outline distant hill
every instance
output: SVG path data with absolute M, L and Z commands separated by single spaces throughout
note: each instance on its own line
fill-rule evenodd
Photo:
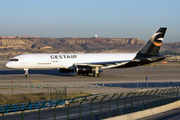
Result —
M 180 42 L 174 42 L 172 43 L 163 43 L 162 46 L 161 51 L 165 51 L 166 50 L 175 52 L 180 53 Z
M 0 39 L 0 58 L 9 58 L 19 54 L 32 53 L 53 53 L 57 52 L 68 53 L 88 53 L 93 52 L 91 53 L 104 52 L 110 53 L 125 52 L 135 52 L 139 50 L 145 43 L 145 41 L 139 39 L 133 38 L 33 38 L 21 39 L 15 38 L 13 39 Z M 163 51 L 167 50 L 175 52 L 180 53 L 180 42 L 175 42 L 177 43 L 163 43 L 161 50 L 162 51 Z
M 180 52 L 168 51 L 170 50 L 166 50 L 161 52 L 160 51 L 160 55 L 180 55 Z

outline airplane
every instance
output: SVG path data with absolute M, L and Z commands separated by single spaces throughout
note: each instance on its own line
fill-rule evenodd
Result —
M 166 57 L 158 54 L 163 41 L 164 36 L 167 28 L 163 27 L 157 30 L 152 36 L 148 42 L 137 52 L 133 53 L 55 53 L 33 54 L 24 54 L 13 57 L 10 61 L 6 63 L 7 68 L 12 68 L 23 69 L 25 72 L 25 76 L 26 78 L 30 77 L 28 73 L 29 68 L 30 69 L 41 69 L 43 68 L 48 69 L 57 68 L 60 73 L 68 73 L 72 72 L 76 74 L 80 74 L 87 75 L 87 76 L 92 75 L 95 77 L 100 77 L 103 75 L 98 71 L 102 69 L 113 68 L 122 68 L 139 66 L 159 61 L 165 59 Z

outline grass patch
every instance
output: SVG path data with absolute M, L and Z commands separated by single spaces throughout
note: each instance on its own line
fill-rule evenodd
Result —
M 67 95 L 67 99 L 79 98 L 80 97 L 93 95 L 90 93 L 85 93 L 82 91 L 78 93 L 68 93 Z
M 48 100 L 50 99 L 50 96 L 48 94 L 44 93 L 39 93 L 37 94 L 30 94 L 32 95 L 28 94 L 17 94 L 11 95 L 13 94 L 9 95 L 11 94 L 3 95 L 5 94 L 0 94 L 0 105 L 7 104 L 22 103 L 37 101 Z
M 57 93 L 52 93 L 40 92 L 40 93 L 24 94 L 13 94 L 15 95 L 9 94 L 5 95 L 1 93 L 0 94 L 0 105 L 8 104 L 23 103 L 38 101 L 48 100 L 53 99 L 60 99 L 62 98 L 63 100 L 68 99 L 78 98 L 80 97 L 92 95 L 93 94 L 81 92 L 77 93 L 70 93 L 66 94 L 66 93 L 61 95 Z

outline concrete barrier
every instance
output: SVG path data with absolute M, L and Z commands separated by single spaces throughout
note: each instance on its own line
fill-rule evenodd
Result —
M 145 110 L 132 113 L 119 116 L 108 118 L 103 120 L 132 120 L 139 119 L 141 118 L 150 116 L 164 112 L 180 107 L 180 100 L 169 104 L 158 107 Z

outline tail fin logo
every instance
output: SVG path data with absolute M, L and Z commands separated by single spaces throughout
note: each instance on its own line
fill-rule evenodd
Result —
M 155 46 L 161 46 L 163 41 L 163 33 L 159 32 L 160 33 L 155 33 L 152 38 L 153 38 L 153 42 Z
M 154 55 L 158 55 L 161 45 L 162 45 L 163 39 L 165 35 L 166 29 L 168 28 L 159 28 L 152 36 L 148 42 L 144 45 L 138 53 L 143 54 Z

